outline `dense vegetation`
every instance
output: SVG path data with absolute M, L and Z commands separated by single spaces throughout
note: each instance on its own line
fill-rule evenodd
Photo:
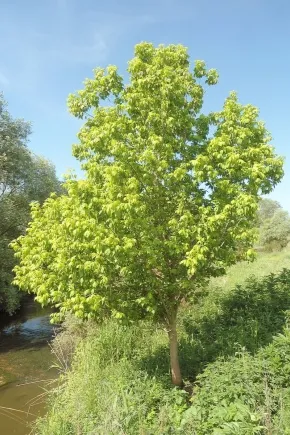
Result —
M 15 264 L 12 249 L 8 246 L 12 240 L 24 233 L 30 218 L 30 201 L 44 201 L 52 191 L 60 192 L 60 184 L 56 176 L 54 166 L 48 161 L 41 157 L 35 155 L 28 149 L 27 144 L 31 129 L 30 124 L 21 119 L 13 119 L 7 110 L 7 106 L 2 95 L 0 93 L 0 259 L 0 309 L 12 313 L 18 308 L 21 294 L 16 286 L 12 285 L 13 275 L 12 270 Z
M 35 431 L 38 435 L 96 434 L 194 434 L 198 435 L 221 434 L 289 434 L 290 414 L 290 333 L 287 327 L 288 316 L 287 312 L 290 308 L 290 271 L 285 269 L 279 273 L 278 257 L 281 267 L 289 265 L 290 251 L 286 250 L 280 253 L 260 254 L 256 264 L 240 264 L 229 270 L 229 281 L 213 280 L 205 294 L 192 306 L 182 306 L 179 318 L 180 351 L 181 365 L 186 381 L 184 390 L 173 389 L 168 377 L 169 365 L 165 333 L 148 322 L 142 321 L 129 327 L 111 319 L 99 325 L 69 319 L 64 328 L 64 332 L 57 337 L 54 347 L 63 371 L 59 386 L 51 396 L 48 415 L 37 423 Z M 68 369 L 69 356 L 76 345 L 72 368 Z M 265 276 L 258 279 L 250 275 L 254 268 Z
M 218 75 L 215 70 L 207 69 L 203 61 L 198 61 L 191 67 L 187 50 L 182 46 L 171 45 L 155 47 L 147 42 L 135 46 L 135 57 L 128 63 L 129 84 L 125 85 L 115 66 L 94 70 L 94 78 L 85 80 L 84 89 L 69 97 L 69 108 L 72 114 L 86 120 L 79 134 L 79 144 L 74 146 L 74 154 L 82 163 L 87 178 L 81 181 L 71 180 L 65 185 L 69 195 L 49 198 L 43 206 L 35 205 L 27 234 L 13 245 L 21 263 L 15 268 L 17 284 L 23 289 L 35 293 L 37 300 L 43 304 L 51 303 L 58 307 L 60 317 L 70 312 L 83 319 L 112 316 L 129 322 L 147 318 L 166 329 L 168 333 L 172 382 L 180 387 L 183 383 L 179 365 L 176 323 L 178 311 L 182 303 L 191 303 L 209 278 L 223 275 L 230 264 L 254 257 L 255 221 L 259 200 L 262 194 L 271 192 L 283 175 L 283 160 L 276 155 L 270 143 L 271 137 L 258 117 L 258 111 L 254 106 L 240 104 L 235 93 L 229 95 L 220 111 L 208 114 L 202 112 L 205 89 L 217 83 Z

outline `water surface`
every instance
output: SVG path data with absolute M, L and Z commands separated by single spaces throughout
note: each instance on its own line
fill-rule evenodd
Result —
M 38 415 L 42 415 L 45 411 L 45 392 L 49 386 L 49 379 L 56 378 L 56 371 L 51 369 L 52 363 L 52 358 L 48 344 L 52 337 L 54 332 L 53 326 L 49 323 L 49 316 L 50 310 L 45 310 L 28 297 L 19 312 L 14 316 L 10 316 L 0 313 L 0 435 L 22 435 L 29 434 L 32 429 L 28 426 Z

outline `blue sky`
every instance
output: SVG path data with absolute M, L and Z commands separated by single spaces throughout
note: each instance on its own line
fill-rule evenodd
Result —
M 256 104 L 260 109 L 260 114 L 273 136 L 273 142 L 278 153 L 286 157 L 285 178 L 271 196 L 290 211 L 290 153 L 288 145 L 290 134 L 290 86 L 289 82 L 290 60 L 289 52 L 290 30 L 290 3 L 286 0 L 222 0 L 218 1 L 172 0 L 123 1 L 109 0 L 105 1 L 91 0 L 50 0 L 46 1 L 26 0 L 0 0 L 0 88 L 9 104 L 11 114 L 33 121 L 33 130 L 30 145 L 33 151 L 50 159 L 56 166 L 59 176 L 69 168 L 78 169 L 78 164 L 71 155 L 71 146 L 76 140 L 76 135 L 80 124 L 66 112 L 66 95 L 82 87 L 82 81 L 90 76 L 93 67 L 116 63 L 124 74 L 127 62 L 132 56 L 134 45 L 142 40 L 151 41 L 156 44 L 181 43 L 188 47 L 192 59 L 204 59 L 210 68 L 217 68 L 220 74 L 219 86 L 208 89 L 206 107 L 214 110 L 219 108 L 230 90 L 236 90 L 242 102 Z

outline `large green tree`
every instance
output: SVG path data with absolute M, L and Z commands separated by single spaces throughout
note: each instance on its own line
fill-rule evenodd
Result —
M 272 190 L 282 177 L 282 160 L 276 156 L 269 143 L 271 139 L 262 122 L 258 121 L 258 111 L 254 106 L 240 104 L 235 93 L 230 94 L 219 112 L 205 114 L 201 112 L 206 85 L 216 85 L 218 77 L 215 70 L 207 69 L 203 61 L 198 61 L 191 67 L 186 48 L 180 45 L 160 46 L 156 49 L 151 43 L 141 43 L 135 47 L 135 56 L 129 63 L 128 71 L 130 80 L 126 86 L 114 66 L 94 70 L 94 78 L 85 80 L 84 89 L 69 97 L 68 103 L 71 113 L 86 120 L 79 134 L 79 143 L 74 146 L 73 153 L 82 163 L 87 179 L 82 181 L 70 180 L 67 184 L 68 196 L 48 198 L 43 207 L 34 204 L 32 214 L 33 218 L 26 235 L 15 242 L 14 247 L 20 263 L 16 268 L 16 282 L 21 288 L 35 293 L 38 301 L 44 304 L 51 303 L 58 307 L 61 315 L 71 312 L 82 318 L 96 317 L 111 314 L 119 318 L 135 319 L 149 315 L 168 330 L 172 379 L 174 384 L 181 385 L 176 324 L 178 309 L 183 300 L 190 301 L 196 290 L 210 277 L 225 274 L 226 267 L 240 260 L 253 258 L 254 226 L 259 196 Z
M 10 242 L 24 232 L 29 220 L 30 212 L 30 201 L 37 200 L 43 202 L 53 190 L 60 191 L 60 184 L 56 177 L 55 170 L 52 164 L 46 160 L 31 153 L 27 146 L 28 139 L 31 131 L 29 123 L 21 119 L 14 119 L 9 113 L 2 94 L 0 94 L 0 260 L 0 308 L 12 313 L 19 306 L 20 294 L 12 283 L 13 277 L 12 270 L 15 264 L 13 252 L 9 246 Z

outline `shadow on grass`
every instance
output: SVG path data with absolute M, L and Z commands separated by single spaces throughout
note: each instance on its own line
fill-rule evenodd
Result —
M 252 353 L 271 342 L 274 335 L 283 331 L 287 315 L 286 311 L 290 309 L 290 270 L 284 269 L 276 275 L 271 274 L 261 279 L 249 278 L 245 284 L 234 287 L 231 291 L 225 292 L 219 288 L 212 288 L 207 297 L 197 305 L 183 310 L 180 314 L 180 331 L 179 348 L 180 362 L 184 379 L 193 381 L 198 373 L 202 371 L 206 365 L 220 357 L 226 357 L 234 354 L 243 348 Z M 168 347 L 162 346 L 155 353 L 141 360 L 141 368 L 147 371 L 148 375 L 156 375 L 161 378 L 169 371 L 169 362 Z

